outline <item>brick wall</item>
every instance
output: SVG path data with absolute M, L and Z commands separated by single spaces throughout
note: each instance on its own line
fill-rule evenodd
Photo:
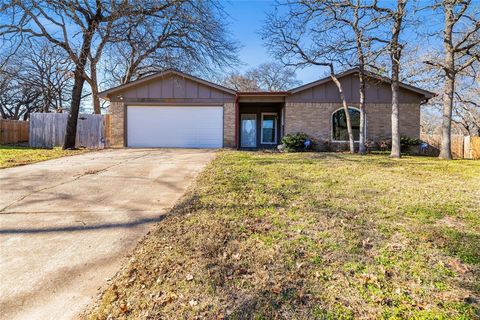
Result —
M 391 104 L 375 104 L 366 106 L 367 118 L 367 139 L 372 140 L 377 140 L 391 137 Z M 417 104 L 400 104 L 400 132 L 402 136 L 407 136 L 413 138 L 420 138 L 420 106 Z
M 223 114 L 224 121 L 223 125 L 224 143 L 224 147 L 235 147 L 235 103 L 231 102 L 233 103 L 225 103 L 224 106 L 224 116 Z
M 115 148 L 119 148 L 124 147 L 124 106 L 123 102 L 111 102 L 108 112 L 111 114 L 110 123 L 110 140 L 109 147 Z
M 341 104 L 335 103 L 292 102 L 287 102 L 285 110 L 285 133 L 305 132 L 312 137 L 318 140 L 331 140 L 332 130 L 332 113 L 341 107 Z M 391 104 L 366 104 L 367 133 L 367 139 L 376 141 L 391 137 Z M 400 107 L 400 129 L 401 135 L 408 136 L 414 138 L 419 138 L 420 132 L 420 106 L 417 104 L 402 104 Z M 349 106 L 358 107 L 355 103 Z

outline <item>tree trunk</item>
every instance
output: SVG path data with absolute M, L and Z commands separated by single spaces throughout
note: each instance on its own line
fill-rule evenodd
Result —
M 359 86 L 360 86 L 359 90 L 360 104 L 359 102 L 360 116 L 359 141 L 359 153 L 362 154 L 366 154 L 366 149 L 365 142 L 366 144 L 365 138 L 366 134 L 365 129 L 365 88 L 364 69 L 362 65 L 359 70 Z
M 347 130 L 349 138 L 349 149 L 350 153 L 354 153 L 355 151 L 353 132 L 352 129 L 350 116 L 347 103 L 344 94 L 342 86 L 340 82 L 336 77 L 334 73 L 332 71 L 331 76 L 331 77 L 338 89 L 342 103 L 345 114 L 345 117 L 347 126 Z
M 446 76 L 444 87 L 443 102 L 442 133 L 442 138 L 439 157 L 441 159 L 450 160 L 452 159 L 451 148 L 451 126 L 454 95 L 455 83 L 455 69 L 454 52 L 452 38 L 454 16 L 453 15 L 453 4 L 444 6 L 445 18 L 444 43 L 445 55 L 444 68 Z
M 92 89 L 92 93 L 93 97 L 92 96 L 93 102 L 93 106 L 94 114 L 101 114 L 101 106 L 100 99 L 98 95 L 98 88 L 96 89 Z
M 392 92 L 392 103 L 391 124 L 392 144 L 390 157 L 395 158 L 400 158 L 401 156 L 400 136 L 399 127 L 399 66 L 395 62 L 392 66 L 392 82 L 391 86 Z
M 91 70 L 90 80 L 91 78 L 90 84 L 92 95 L 93 104 L 94 114 L 101 114 L 101 108 L 100 99 L 98 95 L 99 90 L 98 89 L 98 85 L 96 68 L 97 67 L 93 66 L 90 68 Z
M 88 53 L 90 52 L 91 42 L 97 22 L 93 20 L 89 26 L 89 30 L 85 33 L 81 50 L 76 65 L 74 73 L 74 83 L 73 87 L 70 111 L 68 117 L 63 149 L 75 149 L 75 144 L 78 118 L 82 95 L 83 87 L 85 80 L 84 76 Z
M 366 126 L 365 113 L 365 57 L 363 47 L 364 41 L 363 36 L 363 32 L 358 26 L 360 18 L 359 17 L 359 9 L 361 5 L 360 0 L 357 0 L 354 9 L 354 19 L 352 27 L 355 34 L 355 37 L 357 53 L 359 72 L 358 76 L 359 78 L 359 102 L 360 116 L 359 139 L 359 154 L 366 154 L 366 131 L 365 124 Z
M 455 75 L 451 72 L 447 72 L 444 89 L 443 100 L 443 106 L 442 129 L 442 137 L 439 158 L 447 160 L 452 160 L 451 145 L 451 130 L 453 103 L 453 99 L 455 83 Z
M 51 99 L 49 90 L 46 91 L 48 92 L 44 92 L 44 102 L 43 111 L 44 113 L 48 113 L 50 108 L 50 103 Z
M 390 53 L 392 68 L 392 81 L 391 85 L 392 93 L 391 133 L 392 143 L 390 158 L 401 158 L 401 152 L 399 124 L 399 74 L 400 70 L 401 48 L 399 40 L 406 2 L 405 0 L 397 0 L 397 10 L 395 13 L 395 17 L 390 46 Z
M 136 68 L 137 68 L 138 64 L 133 61 L 131 61 L 124 75 L 123 75 L 121 79 L 121 83 L 122 85 L 125 84 L 130 83 L 132 80 L 133 75 Z M 130 60 L 133 60 L 133 56 L 132 59 Z
M 70 110 L 68 117 L 65 138 L 63 148 L 64 150 L 69 149 L 74 149 L 75 147 L 77 124 L 82 95 L 83 87 L 85 81 L 83 75 L 83 71 L 81 71 L 81 66 L 76 66 L 74 74 L 74 83 L 72 93 L 71 105 Z
M 13 120 L 19 120 L 19 113 L 21 105 L 22 104 L 17 103 L 16 108 L 15 106 L 15 110 L 13 115 L 14 116 L 10 118 Z

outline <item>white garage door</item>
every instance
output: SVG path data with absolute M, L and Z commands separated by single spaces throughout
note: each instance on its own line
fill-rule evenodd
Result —
M 172 147 L 195 148 L 219 148 L 223 146 L 223 107 L 187 106 L 175 107 L 165 106 L 127 106 L 127 145 L 130 147 Z

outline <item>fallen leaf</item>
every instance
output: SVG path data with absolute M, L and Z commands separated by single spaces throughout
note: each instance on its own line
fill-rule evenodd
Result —
M 171 292 L 169 293 L 165 296 L 162 297 L 161 301 L 163 304 L 167 304 L 173 302 L 177 297 L 178 296 L 174 293 Z
M 458 273 L 463 274 L 467 273 L 469 270 L 469 268 L 458 260 L 457 259 L 453 259 L 449 264 L 452 269 Z
M 272 291 L 273 293 L 278 294 L 281 292 L 281 287 L 278 285 L 274 287 L 273 286 Z
M 186 280 L 189 281 L 193 280 L 194 279 L 193 275 L 189 274 L 186 275 Z
M 126 304 L 125 303 L 121 303 L 119 306 L 120 310 L 122 313 L 126 313 L 128 312 L 128 308 Z
M 362 247 L 366 250 L 368 250 L 372 248 L 373 246 L 371 242 L 370 238 L 368 238 L 363 240 L 362 241 Z
M 193 299 L 189 301 L 190 306 L 193 306 L 191 307 L 198 305 L 198 301 Z

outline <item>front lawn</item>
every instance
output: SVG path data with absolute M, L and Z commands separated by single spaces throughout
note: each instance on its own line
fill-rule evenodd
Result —
M 61 157 L 86 152 L 86 150 L 63 150 L 60 148 L 45 149 L 16 146 L 12 146 L 0 145 L 0 168 L 4 168 L 18 166 Z
M 360 156 L 356 155 L 311 153 L 299 154 L 275 154 L 240 152 L 222 152 L 200 176 L 191 191 L 139 246 L 121 271 L 109 284 L 97 305 L 87 317 L 93 319 L 121 318 L 162 319 L 349 319 L 353 318 L 480 319 L 480 161 L 441 161 L 433 158 L 407 157 L 394 161 L 380 155 Z

